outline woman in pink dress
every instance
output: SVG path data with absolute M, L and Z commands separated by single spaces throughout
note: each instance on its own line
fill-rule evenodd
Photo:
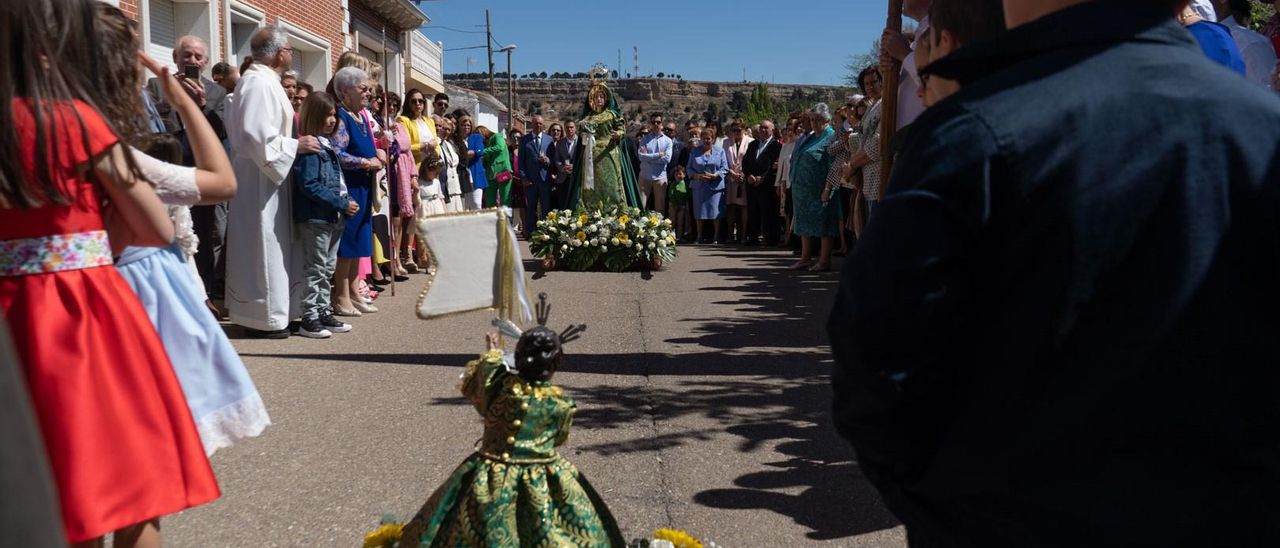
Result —
M 158 517 L 217 499 L 218 487 L 179 384 L 158 335 L 134 293 L 112 265 L 112 251 L 127 246 L 167 246 L 175 234 L 166 210 L 109 123 L 84 101 L 93 82 L 52 71 L 73 48 L 90 48 L 89 41 L 72 37 L 95 36 L 96 0 L 7 0 L 0 8 L 0 32 L 26 49 L 0 57 L 0 78 L 12 83 L 0 88 L 0 146 L 0 299 L 0 310 L 8 319 L 58 492 L 66 541 L 93 544 L 115 531 L 115 546 L 159 546 Z

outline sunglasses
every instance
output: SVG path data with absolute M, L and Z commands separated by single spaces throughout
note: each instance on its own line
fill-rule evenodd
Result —
M 411 98 L 410 103 L 415 104 L 424 104 L 427 102 L 423 99 L 412 99 Z

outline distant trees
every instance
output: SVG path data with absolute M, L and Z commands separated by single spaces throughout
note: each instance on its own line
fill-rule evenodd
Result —
M 657 74 L 657 78 L 661 79 L 666 77 L 664 76 L 666 76 L 664 72 L 658 72 Z

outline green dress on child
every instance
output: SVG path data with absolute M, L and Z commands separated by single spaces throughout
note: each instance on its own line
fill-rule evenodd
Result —
M 554 450 L 567 440 L 576 405 L 550 382 L 529 382 L 507 370 L 500 351 L 492 351 L 467 364 L 460 390 L 484 418 L 484 433 L 478 450 L 458 467 L 403 530 L 399 546 L 448 547 L 606 547 L 626 545 L 615 520 L 584 476 Z

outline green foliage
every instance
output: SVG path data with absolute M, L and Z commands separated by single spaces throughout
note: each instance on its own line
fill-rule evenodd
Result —
M 1251 2 L 1252 14 L 1252 21 L 1246 22 L 1242 22 L 1243 25 L 1257 31 L 1269 21 L 1271 17 L 1275 15 L 1275 9 L 1272 4 L 1256 1 Z
M 853 54 L 849 56 L 849 60 L 845 67 L 846 71 L 844 81 L 846 85 L 857 88 L 858 84 L 857 79 L 858 73 L 867 67 L 878 64 L 879 60 L 880 40 L 876 39 L 872 43 L 870 48 L 865 52 L 858 54 Z
M 777 109 L 778 105 L 771 96 L 766 85 L 762 83 L 758 83 L 753 89 L 746 110 L 743 116 L 748 124 L 754 125 L 765 119 L 777 119 Z

